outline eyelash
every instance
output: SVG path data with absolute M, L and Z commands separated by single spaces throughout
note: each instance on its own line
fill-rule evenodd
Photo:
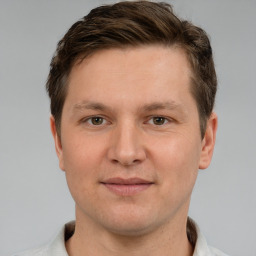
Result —
M 162 126 L 170 122 L 170 119 L 167 118 L 163 116 L 154 116 L 150 117 L 150 118 L 147 123 L 149 123 L 156 126 Z M 154 118 L 155 120 L 158 119 L 159 119 L 163 121 L 163 123 L 159 124 L 155 124 L 154 122 Z
M 101 116 L 92 116 L 90 117 L 89 117 L 85 119 L 82 120 L 82 123 L 87 123 L 92 126 L 99 126 L 103 125 L 107 122 L 106 118 L 105 118 Z M 103 121 L 103 123 L 96 125 L 97 124 L 93 124 L 93 119 L 102 119 Z
M 162 126 L 167 124 L 173 121 L 172 119 L 164 117 L 165 116 L 150 116 L 145 123 L 147 123 L 151 125 L 158 126 Z M 108 121 L 104 117 L 100 116 L 92 116 L 82 120 L 81 122 L 83 123 L 87 123 L 91 126 L 95 126 L 93 127 L 105 125 Z M 102 123 L 98 124 L 94 124 L 93 121 L 93 119 L 101 119 L 102 121 Z M 157 124 L 156 124 L 153 122 L 157 120 L 155 119 L 161 119 L 159 120 L 164 122 L 163 123 Z

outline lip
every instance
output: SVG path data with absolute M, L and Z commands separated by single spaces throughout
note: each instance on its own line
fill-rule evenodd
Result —
M 147 189 L 152 185 L 154 184 L 153 182 L 149 181 L 139 178 L 135 177 L 136 178 L 122 179 L 124 178 L 114 177 L 116 178 L 112 178 L 105 180 L 102 182 L 100 183 L 102 184 L 110 191 L 120 196 L 132 196 L 137 194 Z

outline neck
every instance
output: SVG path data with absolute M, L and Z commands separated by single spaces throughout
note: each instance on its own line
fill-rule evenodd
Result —
M 171 222 L 160 227 L 152 232 L 136 236 L 122 235 L 104 230 L 100 230 L 92 221 L 80 221 L 77 215 L 75 234 L 66 242 L 67 251 L 69 256 L 137 256 L 154 256 L 158 255 L 179 256 L 193 256 L 193 247 L 189 242 L 187 237 L 186 228 L 187 218 L 182 218 L 176 219 Z

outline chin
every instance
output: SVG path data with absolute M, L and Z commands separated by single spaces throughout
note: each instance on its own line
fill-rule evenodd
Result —
M 111 225 L 108 227 L 106 228 L 112 233 L 121 236 L 130 237 L 141 236 L 149 233 L 155 229 L 150 225 L 145 223 L 141 223 L 137 221 L 132 221 L 134 222 L 121 223 L 117 226 L 115 225 Z
M 159 219 L 157 224 L 155 221 L 157 218 L 157 213 L 155 217 L 152 212 L 152 210 L 150 215 L 144 211 L 138 211 L 134 209 L 130 209 L 125 211 L 119 212 L 121 211 L 115 211 L 115 213 L 112 212 L 112 214 L 108 215 L 102 222 L 106 229 L 110 231 L 112 233 L 117 234 L 123 236 L 139 236 L 144 235 L 151 232 L 152 230 L 156 229 L 157 225 L 159 225 Z

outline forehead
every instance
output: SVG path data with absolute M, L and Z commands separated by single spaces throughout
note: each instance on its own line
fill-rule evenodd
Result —
M 112 97 L 115 101 L 128 100 L 127 96 L 133 98 L 133 100 L 140 99 L 140 101 L 145 101 L 145 104 L 150 104 L 150 101 L 158 102 L 159 100 L 164 101 L 174 100 L 167 97 L 172 95 L 177 100 L 181 98 L 183 94 L 189 91 L 191 73 L 186 55 L 182 49 L 173 47 L 153 46 L 138 47 L 121 49 L 111 49 L 98 51 L 82 61 L 76 63 L 71 72 L 69 79 L 69 85 L 67 99 L 72 99 L 73 101 L 86 100 L 97 96 L 97 100 L 101 102 L 108 100 L 109 95 L 118 97 Z
M 101 49 L 94 51 L 91 53 L 86 55 L 86 57 L 81 56 L 74 64 L 71 70 L 72 71 L 78 68 L 82 65 L 82 66 L 96 64 L 103 67 L 107 66 L 110 68 L 113 66 L 108 66 L 107 62 L 113 62 L 115 57 L 115 60 L 119 58 L 122 63 L 124 64 L 132 60 L 137 63 L 142 62 L 146 59 L 150 61 L 147 63 L 144 62 L 142 67 L 149 68 L 151 63 L 157 60 L 161 62 L 159 63 L 171 64 L 171 60 L 176 57 L 176 59 L 185 60 L 187 66 L 189 66 L 188 58 L 187 57 L 186 50 L 180 46 L 176 44 L 168 46 L 163 44 L 151 44 L 147 45 L 129 46 Z M 125 63 L 123 57 L 127 58 Z M 125 65 L 119 66 L 121 69 Z M 106 61 L 101 62 L 103 58 Z M 167 61 L 170 60 L 170 62 Z
M 180 79 L 192 76 L 190 65 L 185 50 L 178 46 L 148 45 L 144 46 L 103 49 L 97 51 L 83 59 L 79 59 L 73 66 L 69 77 L 69 81 L 74 79 L 74 76 L 77 76 L 77 73 L 88 73 L 93 74 L 97 73 L 98 76 L 93 76 L 91 75 L 86 78 L 89 78 L 97 79 L 99 75 L 103 76 L 107 73 L 127 74 L 138 75 L 139 73 L 142 75 L 147 75 L 151 74 L 152 76 L 157 73 L 159 77 L 165 77 L 165 71 L 168 70 L 173 72 L 171 73 L 181 74 Z

